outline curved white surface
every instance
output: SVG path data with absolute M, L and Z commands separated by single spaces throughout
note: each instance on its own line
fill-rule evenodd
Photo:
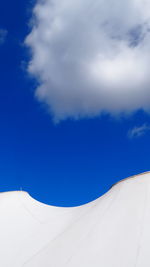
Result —
M 0 266 L 3 267 L 97 267 L 150 267 L 150 173 L 145 173 L 122 181 L 111 188 L 109 192 L 97 200 L 82 206 L 71 208 L 62 208 L 45 205 L 31 198 L 27 193 L 22 191 L 3 193 L 0 194 Z

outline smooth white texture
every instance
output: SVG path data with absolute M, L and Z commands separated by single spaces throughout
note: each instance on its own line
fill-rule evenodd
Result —
M 35 200 L 26 193 L 21 191 L 4 193 L 0 193 L 0 266 L 3 267 L 97 267 L 150 267 L 150 173 L 144 173 L 124 180 L 113 186 L 110 191 L 98 199 L 90 203 L 78 207 L 68 208 L 54 207 L 43 204 Z

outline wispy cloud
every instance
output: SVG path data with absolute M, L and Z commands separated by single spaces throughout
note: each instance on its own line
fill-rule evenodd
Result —
M 142 136 L 148 132 L 149 130 L 150 132 L 150 125 L 149 125 L 145 123 L 146 124 L 144 124 L 140 126 L 136 126 L 129 130 L 127 135 L 129 139 L 137 138 Z
M 3 29 L 0 29 L 0 45 L 4 43 L 7 35 L 7 30 Z
M 100 0 L 58 0 L 54 1 L 48 0 L 41 1 L 37 0 L 33 12 L 32 28 L 30 33 L 25 40 L 26 44 L 31 50 L 31 58 L 28 69 L 30 73 L 36 77 L 39 83 L 35 93 L 38 100 L 45 103 L 55 119 L 60 120 L 69 117 L 78 118 L 86 116 L 91 117 L 100 114 L 104 111 L 114 114 L 124 112 L 128 113 L 141 108 L 149 112 L 150 100 L 150 70 L 149 66 L 150 58 L 150 0 L 123 0 L 119 1 L 113 0 L 106 1 Z

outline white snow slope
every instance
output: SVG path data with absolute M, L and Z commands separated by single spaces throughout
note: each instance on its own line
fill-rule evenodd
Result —
M 0 194 L 0 266 L 3 267 L 95 267 L 150 267 L 150 173 L 146 173 L 123 180 L 112 187 L 110 191 L 98 199 L 90 203 L 78 207 L 68 208 L 64 208 L 49 206 L 36 201 L 25 192 L 9 192 Z

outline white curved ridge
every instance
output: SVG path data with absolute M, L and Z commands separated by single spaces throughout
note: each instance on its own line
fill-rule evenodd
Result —
M 0 266 L 3 267 L 99 267 L 150 267 L 150 172 L 142 174 L 126 179 L 115 185 L 104 195 L 98 199 L 88 204 L 72 208 L 64 208 L 49 206 L 41 203 L 35 200 L 26 193 L 21 191 L 4 193 L 0 193 Z

